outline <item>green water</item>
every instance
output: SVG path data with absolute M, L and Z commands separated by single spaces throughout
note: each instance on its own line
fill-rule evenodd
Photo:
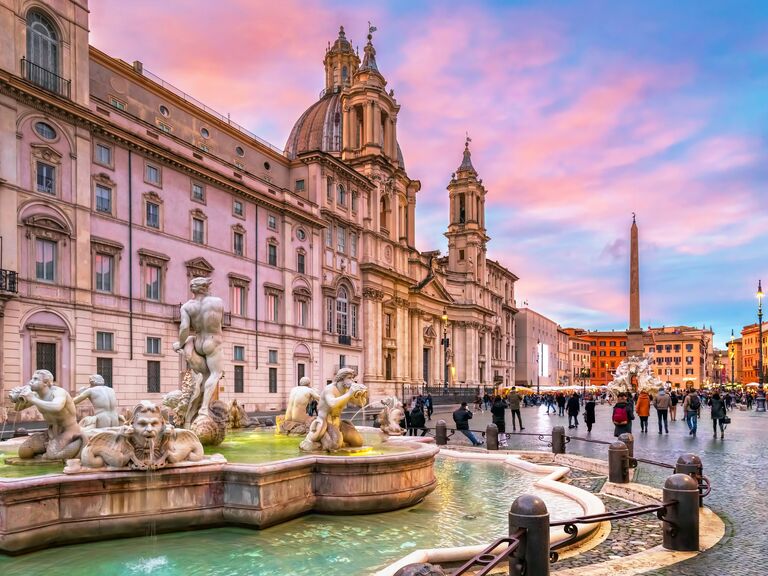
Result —
M 564 518 L 582 512 L 574 502 L 558 495 L 532 488 L 537 477 L 506 465 L 493 462 L 471 462 L 438 457 L 435 466 L 438 488 L 421 503 L 409 509 L 382 514 L 359 516 L 336 516 L 310 515 L 264 530 L 225 528 L 110 541 L 56 548 L 13 558 L 0 556 L 0 575 L 5 576 L 28 576 L 42 574 L 49 576 L 130 576 L 135 575 L 180 576 L 362 576 L 370 574 L 416 549 L 484 543 L 506 534 L 508 509 L 515 497 L 523 493 L 535 491 L 546 501 L 553 519 Z
M 62 472 L 63 464 L 45 464 L 23 465 L 11 465 L 5 463 L 5 457 L 17 457 L 17 450 L 3 447 L 0 451 L 0 478 L 20 478 L 36 476 Z

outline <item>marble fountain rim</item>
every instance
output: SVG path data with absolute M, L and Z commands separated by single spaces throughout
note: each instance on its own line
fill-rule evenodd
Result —
M 571 471 L 570 467 L 559 465 L 545 465 L 527 461 L 522 459 L 523 454 L 490 452 L 486 451 L 454 450 L 441 448 L 440 453 L 445 457 L 470 460 L 497 462 L 512 466 L 542 477 L 534 482 L 534 486 L 554 492 L 577 502 L 582 507 L 582 516 L 606 512 L 603 501 L 594 494 L 570 484 L 559 481 Z M 379 571 L 375 572 L 372 576 L 393 576 L 401 567 L 415 563 L 440 563 L 465 561 L 482 552 L 489 544 L 485 544 L 416 550 L 401 558 Z M 602 526 L 602 523 L 580 525 L 579 541 L 583 542 Z M 554 545 L 569 538 L 561 526 L 550 529 L 550 543 Z

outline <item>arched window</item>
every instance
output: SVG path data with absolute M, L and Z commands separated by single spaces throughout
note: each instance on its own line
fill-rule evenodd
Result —
M 389 214 L 389 205 L 386 196 L 382 196 L 380 204 L 380 213 L 379 217 L 380 221 L 380 229 L 383 231 L 389 231 L 389 224 L 388 220 Z
M 348 317 L 348 309 L 349 305 L 348 300 L 348 294 L 346 288 L 340 287 L 337 293 L 336 304 L 336 332 L 340 335 L 347 335 L 349 326 Z
M 345 84 L 348 78 L 348 68 L 347 66 L 343 66 L 342 69 L 342 80 Z
M 48 18 L 36 11 L 29 11 L 27 21 L 27 60 L 35 66 L 31 66 L 28 72 L 28 79 L 48 89 L 56 91 L 58 88 L 55 76 L 59 74 L 59 39 L 56 29 Z
M 346 192 L 344 186 L 340 183 L 337 188 L 337 203 L 339 206 L 346 207 Z

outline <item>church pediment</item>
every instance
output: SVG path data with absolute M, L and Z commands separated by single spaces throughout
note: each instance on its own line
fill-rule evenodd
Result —
M 215 268 L 203 257 L 198 257 L 185 262 L 185 266 L 187 269 L 188 277 L 192 278 L 197 277 L 209 277 Z
M 454 302 L 453 298 L 440 281 L 433 276 L 411 289 L 413 291 L 436 300 L 447 302 Z
M 432 342 L 437 336 L 437 334 L 432 325 L 433 324 L 428 324 L 424 329 L 424 338 L 427 343 Z

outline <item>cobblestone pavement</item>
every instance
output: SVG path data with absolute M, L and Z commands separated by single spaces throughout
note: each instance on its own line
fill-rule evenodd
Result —
M 712 491 L 706 502 L 726 523 L 726 536 L 712 549 L 690 560 L 656 571 L 646 572 L 650 576 L 720 576 L 727 574 L 763 576 L 768 573 L 765 557 L 768 546 L 768 532 L 764 525 L 765 506 L 768 501 L 768 480 L 764 472 L 768 467 L 768 413 L 734 411 L 730 413 L 733 423 L 726 428 L 725 439 L 713 439 L 711 420 L 705 406 L 696 438 L 689 436 L 685 422 L 679 419 L 669 423 L 669 434 L 659 435 L 655 413 L 649 419 L 649 434 L 639 434 L 639 420 L 634 422 L 635 456 L 673 464 L 682 453 L 695 453 L 703 460 L 704 473 L 712 481 Z M 553 426 L 564 426 L 568 435 L 607 441 L 613 441 L 613 426 L 610 421 L 610 406 L 598 406 L 596 412 L 597 421 L 589 435 L 583 422 L 575 430 L 568 430 L 566 417 L 546 415 L 544 406 L 523 408 L 522 415 L 526 433 L 550 434 Z M 660 488 L 669 471 L 641 463 L 637 473 L 636 481 Z M 607 446 L 572 440 L 566 447 L 569 452 L 607 460 Z M 509 449 L 548 449 L 534 436 L 512 436 Z M 451 415 L 452 407 L 439 406 L 428 425 L 433 426 L 439 418 L 445 419 L 449 428 L 453 425 Z M 471 424 L 474 430 L 484 430 L 490 419 L 490 412 L 476 412 Z M 462 435 L 456 439 L 451 437 L 449 444 L 467 443 Z M 508 412 L 506 428 L 511 432 L 511 418 Z

